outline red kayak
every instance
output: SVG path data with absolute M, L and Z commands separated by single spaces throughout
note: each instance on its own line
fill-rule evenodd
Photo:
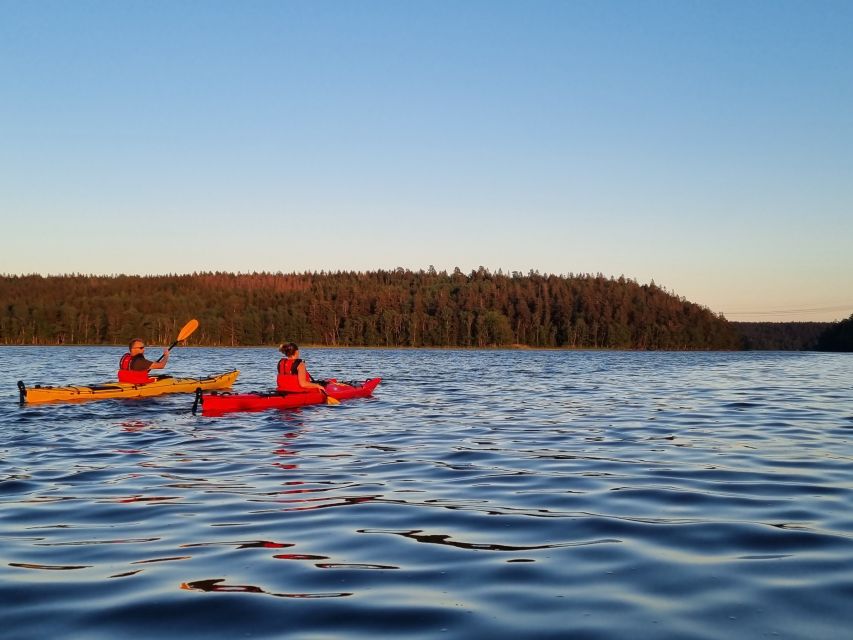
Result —
M 231 393 L 207 393 L 197 392 L 193 412 L 197 412 L 197 405 L 201 404 L 203 415 L 218 415 L 229 412 L 244 411 L 259 411 L 276 408 L 276 409 L 291 408 L 308 405 L 321 404 L 327 401 L 327 396 L 339 400 L 370 396 L 382 378 L 374 378 L 362 382 L 340 383 L 333 379 L 325 385 L 325 393 L 318 390 L 302 392 L 258 392 L 237 394 Z

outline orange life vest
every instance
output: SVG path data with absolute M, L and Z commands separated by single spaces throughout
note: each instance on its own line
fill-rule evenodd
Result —
M 149 370 L 136 371 L 138 370 L 130 370 L 130 364 L 134 356 L 127 352 L 120 360 L 120 366 L 118 372 L 118 378 L 119 382 L 135 384 L 146 384 L 155 380 L 155 378 L 149 377 Z
M 278 363 L 277 388 L 278 391 L 298 392 L 304 392 L 308 390 L 300 386 L 298 376 L 298 366 L 303 363 L 303 359 L 290 360 L 286 358 L 282 358 Z M 306 372 L 306 376 L 310 381 L 310 376 Z

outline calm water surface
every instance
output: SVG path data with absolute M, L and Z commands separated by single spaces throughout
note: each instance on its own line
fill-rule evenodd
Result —
M 780 353 L 608 353 L 604 352 L 303 350 L 317 377 L 385 378 L 375 397 L 326 406 L 209 418 L 191 415 L 191 395 L 18 407 L 15 383 L 94 383 L 110 378 L 121 348 L 0 348 L 5 378 L 0 391 L 0 632 L 2 638 L 405 638 L 851 638 L 853 617 L 853 357 L 842 354 Z M 174 375 L 199 375 L 241 368 L 236 390 L 266 389 L 272 383 L 277 352 L 271 349 L 184 349 L 174 351 L 168 371 Z

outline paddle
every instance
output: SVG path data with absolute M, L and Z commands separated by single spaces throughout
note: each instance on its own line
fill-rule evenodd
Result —
M 328 393 L 324 391 L 325 396 L 326 394 L 325 404 L 330 405 L 339 405 L 340 401 L 332 396 L 328 395 Z
M 198 328 L 199 324 L 198 320 L 192 318 L 180 331 L 175 341 L 170 346 L 168 349 L 169 351 L 175 347 L 178 343 L 187 339 Z M 160 362 L 166 354 L 164 352 L 156 362 Z

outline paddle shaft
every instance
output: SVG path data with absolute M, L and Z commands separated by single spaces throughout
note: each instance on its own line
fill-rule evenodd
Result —
M 176 340 L 171 344 L 167 350 L 167 351 L 171 351 L 178 343 L 179 341 Z M 165 355 L 165 351 L 156 361 L 156 362 L 160 362 L 164 357 Z
M 170 351 L 180 342 L 187 339 L 197 328 L 199 323 L 196 319 L 191 319 L 181 330 L 176 339 L 166 351 Z M 166 353 L 164 352 L 156 362 L 160 362 L 165 357 Z

